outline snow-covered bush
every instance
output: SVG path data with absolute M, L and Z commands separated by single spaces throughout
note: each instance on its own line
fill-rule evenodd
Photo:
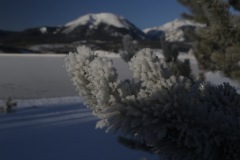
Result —
M 5 100 L 4 104 L 0 106 L 0 113 L 9 113 L 15 110 L 17 105 L 17 102 L 16 101 L 12 101 L 14 100 L 10 97 L 8 97 L 6 101 Z
M 173 75 L 171 71 L 167 66 L 165 62 L 161 60 L 148 49 L 144 49 L 140 51 L 133 57 L 129 63 L 129 67 L 133 74 L 133 79 L 119 82 L 117 73 L 111 60 L 104 58 L 97 57 L 93 51 L 84 46 L 79 46 L 76 53 L 71 53 L 66 58 L 66 68 L 85 103 L 100 120 L 97 124 L 97 128 L 105 128 L 107 132 L 118 132 L 132 139 L 136 142 L 143 144 L 153 152 L 167 159 L 172 160 L 240 160 L 240 97 L 236 90 L 228 84 L 223 84 L 216 87 L 206 83 L 194 82 L 185 77 Z

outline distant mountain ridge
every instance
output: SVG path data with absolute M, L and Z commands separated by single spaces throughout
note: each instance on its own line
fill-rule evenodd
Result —
M 29 52 L 66 52 L 70 50 L 80 44 L 85 44 L 90 45 L 95 48 L 107 49 L 121 48 L 122 44 L 122 38 L 127 35 L 133 39 L 147 44 L 147 48 L 154 41 L 154 46 L 160 46 L 159 40 L 162 34 L 166 34 L 169 41 L 184 41 L 182 37 L 182 29 L 185 27 L 195 27 L 195 24 L 186 20 L 175 20 L 164 25 L 145 29 L 142 31 L 132 23 L 125 18 L 111 13 L 98 13 L 96 14 L 92 13 L 81 16 L 74 20 L 69 22 L 64 25 L 60 26 L 50 27 L 46 26 L 26 29 L 26 30 L 17 32 L 0 30 L 0 52 L 6 48 L 10 51 L 12 47 L 15 48 L 21 48 L 21 51 L 29 50 Z M 54 46 L 51 49 L 51 45 Z
M 80 43 L 90 43 L 98 48 L 113 48 L 117 46 L 120 47 L 120 43 L 125 35 L 131 36 L 133 40 L 146 40 L 146 34 L 129 21 L 123 17 L 110 13 L 100 13 L 96 14 L 92 13 L 80 17 L 61 26 L 51 27 L 46 26 L 34 28 L 27 29 L 23 31 L 18 32 L 4 31 L 0 31 L 0 48 L 2 44 L 3 45 L 8 48 L 11 46 L 23 48 L 31 48 L 35 45 L 50 44 L 66 44 L 61 48 L 66 48 L 67 51 L 69 46 L 75 46 Z M 56 49 L 50 51 L 55 52 Z M 33 47 L 38 49 L 39 47 Z

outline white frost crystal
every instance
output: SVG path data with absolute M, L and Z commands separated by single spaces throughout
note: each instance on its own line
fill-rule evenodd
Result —
M 240 97 L 234 88 L 226 84 L 214 86 L 204 83 L 196 82 L 192 82 L 185 77 L 173 75 L 164 62 L 160 60 L 148 49 L 141 50 L 133 57 L 129 63 L 130 69 L 133 73 L 134 80 L 118 81 L 116 70 L 110 60 L 103 58 L 97 57 L 93 51 L 84 46 L 77 47 L 77 53 L 71 53 L 66 58 L 66 68 L 85 103 L 100 120 L 96 126 L 100 128 L 105 128 L 109 131 L 114 132 L 119 131 L 125 135 L 129 135 L 141 143 L 143 142 L 155 153 L 163 155 L 166 159 L 183 160 L 181 159 L 192 160 L 222 160 L 229 159 L 237 160 L 240 156 Z

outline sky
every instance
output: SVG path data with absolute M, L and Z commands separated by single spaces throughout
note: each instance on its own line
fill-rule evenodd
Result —
M 19 31 L 28 28 L 40 27 L 45 26 L 52 26 L 63 25 L 83 15 L 90 13 L 95 13 L 108 12 L 125 17 L 127 19 L 140 29 L 143 29 L 156 26 L 159 26 L 180 17 L 181 13 L 188 10 L 182 6 L 175 0 L 108 0 L 0 0 L 0 29 L 5 30 L 12 30 Z

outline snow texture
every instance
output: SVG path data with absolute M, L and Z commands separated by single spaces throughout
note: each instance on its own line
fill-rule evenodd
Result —
M 82 103 L 80 97 L 58 97 L 60 98 L 30 99 L 26 100 L 20 99 L 16 99 L 17 107 L 14 111 L 13 116 L 8 116 L 5 114 L 0 115 L 1 119 L 0 120 L 0 130 L 5 132 L 12 129 L 20 129 L 24 127 L 38 127 L 42 125 L 48 125 L 46 126 L 53 125 L 65 125 L 84 122 L 96 120 L 92 115 L 90 110 L 83 108 Z M 1 100 L 1 105 L 3 102 Z
M 94 125 L 96 122 L 96 117 L 93 116 L 90 110 L 83 106 L 81 99 L 78 95 L 77 97 L 63 97 L 55 98 L 33 99 L 24 100 L 20 99 L 17 99 L 18 105 L 14 113 L 4 114 L 0 114 L 0 142 L 1 158 L 5 160 L 27 159 L 42 160 L 51 160 L 55 159 L 59 160 L 74 159 L 88 160 L 103 159 L 109 160 L 111 159 L 120 160 L 129 158 L 137 160 L 142 157 L 146 157 L 155 160 L 157 159 L 151 155 L 140 152 L 130 150 L 116 142 L 117 137 L 105 133 L 99 130 L 94 130 Z

